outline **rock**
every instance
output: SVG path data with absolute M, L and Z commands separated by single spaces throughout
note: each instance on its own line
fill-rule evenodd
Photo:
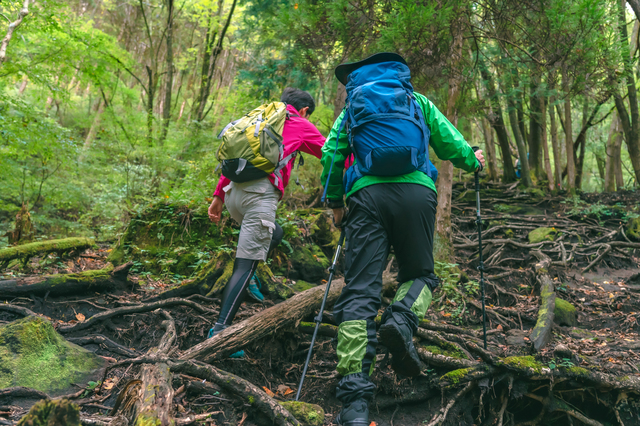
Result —
M 554 312 L 554 319 L 555 323 L 562 326 L 566 326 L 573 327 L 577 326 L 577 312 L 574 306 L 570 303 L 557 297 L 556 298 Z
M 576 327 L 574 327 L 569 330 L 569 335 L 574 338 L 577 339 L 590 339 L 597 338 L 595 334 L 588 330 Z
M 640 217 L 636 217 L 636 218 L 629 219 L 626 226 L 626 235 L 631 239 L 636 241 L 640 241 Z
M 326 278 L 328 273 L 327 269 L 331 263 L 321 250 L 316 245 L 307 246 L 297 247 L 295 251 L 291 254 L 290 259 L 292 269 L 289 273 L 289 278 L 295 280 L 302 279 L 309 282 L 317 282 Z
M 17 426 L 81 426 L 79 411 L 79 407 L 67 400 L 62 400 L 42 400 L 36 403 L 24 417 L 19 421 Z
M 529 232 L 528 237 L 529 243 L 535 244 L 539 243 L 543 241 L 553 241 L 557 233 L 556 228 L 541 227 Z
M 566 346 L 562 344 L 559 344 L 555 346 L 554 351 L 554 356 L 558 358 L 567 358 L 571 359 L 573 356 L 573 352 Z
M 104 364 L 103 359 L 84 349 L 67 341 L 55 331 L 51 323 L 43 318 L 35 317 L 28 317 L 0 327 L 0 388 L 22 386 L 39 390 L 53 396 L 77 391 L 77 387 L 70 387 L 74 384 L 81 385 L 92 379 L 97 379 Z
M 304 426 L 322 426 L 324 423 L 324 410 L 319 405 L 296 401 L 283 401 L 285 402 L 278 402 L 286 409 Z

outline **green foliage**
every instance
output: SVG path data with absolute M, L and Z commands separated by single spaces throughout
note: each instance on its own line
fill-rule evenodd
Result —
M 464 322 L 465 302 L 465 297 L 476 298 L 479 292 L 479 283 L 475 281 L 466 279 L 461 279 L 461 273 L 457 264 L 435 261 L 435 274 L 440 278 L 440 291 L 445 296 L 441 298 L 442 302 L 437 308 L 443 316 L 449 317 L 455 323 L 460 324 Z

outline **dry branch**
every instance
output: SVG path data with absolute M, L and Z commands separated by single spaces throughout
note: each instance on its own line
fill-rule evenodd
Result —
M 307 290 L 281 303 L 267 309 L 247 319 L 228 328 L 210 339 L 206 340 L 184 352 L 180 358 L 184 360 L 193 359 L 198 359 L 209 363 L 237 351 L 248 344 L 286 328 L 294 327 L 299 321 L 319 308 L 326 286 L 322 285 Z M 331 306 L 338 297 L 344 285 L 344 280 L 333 280 L 327 300 L 327 306 Z

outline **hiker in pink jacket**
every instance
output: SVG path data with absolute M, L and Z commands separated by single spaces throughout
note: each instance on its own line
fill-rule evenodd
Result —
M 281 101 L 287 104 L 287 110 L 291 115 L 285 122 L 282 134 L 284 149 L 282 158 L 292 157 L 281 171 L 281 179 L 272 174 L 267 177 L 242 183 L 232 182 L 222 175 L 214 192 L 213 200 L 208 210 L 208 214 L 211 220 L 216 223 L 220 221 L 223 204 L 226 204 L 229 213 L 241 226 L 233 273 L 223 293 L 219 318 L 209 333 L 209 338 L 230 325 L 244 298 L 246 288 L 249 287 L 249 295 L 258 300 L 264 299 L 253 278 L 259 262 L 266 260 L 269 251 L 281 242 L 284 230 L 275 222 L 277 203 L 283 196 L 297 156 L 304 152 L 320 158 L 325 138 L 308 119 L 315 109 L 315 101 L 309 93 L 298 89 L 288 88 L 282 94 Z

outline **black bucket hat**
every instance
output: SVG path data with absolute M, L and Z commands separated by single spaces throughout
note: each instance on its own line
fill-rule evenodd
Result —
M 346 85 L 348 80 L 348 76 L 350 73 L 363 66 L 377 63 L 388 62 L 399 62 L 405 65 L 408 65 L 402 56 L 396 53 L 388 52 L 382 52 L 372 55 L 367 58 L 357 62 L 340 64 L 335 70 L 335 74 L 337 78 L 342 84 Z

